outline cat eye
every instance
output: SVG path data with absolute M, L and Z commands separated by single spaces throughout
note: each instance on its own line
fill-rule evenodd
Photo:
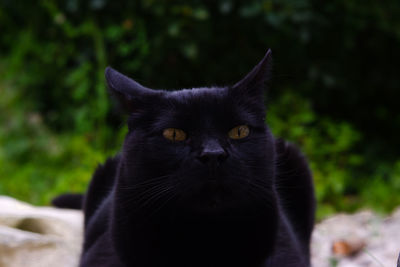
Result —
M 186 138 L 186 134 L 183 130 L 174 128 L 168 128 L 163 131 L 163 136 L 167 139 L 173 141 L 184 141 Z
M 244 138 L 248 136 L 250 131 L 249 127 L 246 125 L 241 125 L 232 129 L 228 132 L 228 136 L 232 139 L 240 139 Z

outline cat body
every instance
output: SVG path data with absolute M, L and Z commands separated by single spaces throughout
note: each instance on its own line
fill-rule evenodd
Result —
M 311 175 L 306 160 L 295 146 L 273 137 L 265 122 L 263 91 L 270 63 L 270 50 L 262 61 L 243 79 L 233 86 L 189 89 L 170 92 L 148 89 L 110 68 L 106 69 L 106 78 L 111 91 L 129 112 L 128 131 L 120 154 L 108 160 L 96 170 L 83 201 L 83 208 L 85 216 L 85 235 L 80 267 L 95 267 L 230 267 L 309 266 L 309 245 L 314 219 L 315 202 Z

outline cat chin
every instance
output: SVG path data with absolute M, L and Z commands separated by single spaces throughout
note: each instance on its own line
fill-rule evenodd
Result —
M 177 217 L 191 219 L 198 221 L 206 220 L 211 222 L 214 221 L 218 221 L 222 222 L 225 221 L 229 222 L 238 221 L 252 221 L 256 219 L 271 220 L 276 216 L 275 211 L 275 204 L 272 200 L 268 205 L 261 205 L 257 206 L 250 201 L 239 201 L 233 198 L 225 198 L 217 195 L 207 198 L 199 198 L 194 201 L 187 201 L 178 208 L 180 212 L 175 213 Z M 265 207 L 269 205 L 269 209 Z

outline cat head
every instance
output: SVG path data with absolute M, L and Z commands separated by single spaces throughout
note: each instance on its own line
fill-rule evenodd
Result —
M 270 190 L 274 175 L 274 140 L 265 123 L 265 113 L 264 94 L 271 64 L 271 51 L 269 50 L 261 61 L 241 80 L 232 86 L 195 88 L 174 91 L 154 90 L 143 86 L 133 80 L 109 67 L 105 73 L 108 85 L 112 93 L 129 114 L 128 123 L 129 130 L 123 146 L 122 159 L 124 166 L 120 174 L 121 185 L 139 191 L 146 187 L 149 192 L 148 199 L 152 198 L 152 194 L 162 194 L 166 199 L 171 198 L 185 211 L 225 211 L 242 208 L 248 210 L 246 203 L 253 197 L 254 202 L 258 201 L 263 190 Z M 157 206 L 155 198 L 153 203 L 148 203 Z M 135 188 L 138 184 L 143 186 Z

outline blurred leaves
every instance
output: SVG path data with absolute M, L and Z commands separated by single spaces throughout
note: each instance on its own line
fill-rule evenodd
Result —
M 328 117 L 318 116 L 312 109 L 309 101 L 292 91 L 288 90 L 268 106 L 267 121 L 275 135 L 282 137 L 299 145 L 310 161 L 315 183 L 316 195 L 319 204 L 317 218 L 321 218 L 337 210 L 348 211 L 353 211 L 360 207 L 371 207 L 381 212 L 387 212 L 399 205 L 400 199 L 397 194 L 400 184 L 399 174 L 400 166 L 398 161 L 393 169 L 383 162 L 376 163 L 367 162 L 368 158 L 354 149 L 364 142 L 363 135 L 347 122 L 343 121 L 334 121 Z M 369 163 L 380 167 L 367 174 L 359 169 Z

